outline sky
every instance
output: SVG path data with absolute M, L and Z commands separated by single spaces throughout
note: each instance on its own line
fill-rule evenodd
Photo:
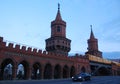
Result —
M 26 45 L 40 49 L 45 50 L 45 39 L 49 38 L 51 33 L 51 23 L 55 18 L 57 13 L 58 7 L 58 3 L 60 3 L 60 10 L 62 18 L 67 23 L 66 32 L 67 38 L 71 39 L 72 40 L 71 45 L 71 49 L 70 53 L 85 52 L 87 51 L 87 40 L 89 39 L 90 35 L 90 30 L 91 32 L 90 26 L 91 24 L 95 36 L 98 40 L 99 50 L 103 52 L 120 52 L 120 4 L 120 0 L 0 0 L 0 36 L 5 38 L 3 39 L 12 42 Z

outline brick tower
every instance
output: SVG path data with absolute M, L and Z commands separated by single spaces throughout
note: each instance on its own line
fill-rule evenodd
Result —
M 71 48 L 70 47 L 71 40 L 67 39 L 66 36 L 66 22 L 62 20 L 62 18 L 60 12 L 60 4 L 58 4 L 58 9 L 57 14 L 55 20 L 51 22 L 51 37 L 45 40 L 46 42 L 46 49 L 48 52 L 52 52 L 57 54 L 68 55 L 68 51 L 69 52 Z
M 90 54 L 95 56 L 103 58 L 102 57 L 102 51 L 101 53 L 98 49 L 98 41 L 94 36 L 94 34 L 92 30 L 92 25 L 90 25 L 91 29 L 90 37 L 87 42 L 88 42 L 88 49 L 87 47 L 88 51 L 87 53 L 86 51 L 86 54 Z

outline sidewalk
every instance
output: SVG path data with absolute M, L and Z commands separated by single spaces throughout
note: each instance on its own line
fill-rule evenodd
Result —
M 35 81 L 57 81 L 61 80 L 59 81 L 66 80 L 71 80 L 71 78 L 66 78 L 62 79 L 44 79 L 34 80 L 28 79 L 30 80 L 0 80 L 0 84 L 2 82 L 22 82 Z

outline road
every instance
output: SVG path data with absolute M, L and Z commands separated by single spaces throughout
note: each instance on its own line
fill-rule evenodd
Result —
M 19 80 L 5 81 L 0 81 L 0 84 L 120 84 L 120 76 L 100 76 L 98 77 L 93 77 L 92 76 L 91 81 L 76 82 L 74 82 L 70 79 L 64 79 L 50 80 Z

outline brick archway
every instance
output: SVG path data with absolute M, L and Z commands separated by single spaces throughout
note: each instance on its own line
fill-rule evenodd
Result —
M 81 71 L 82 72 L 86 72 L 86 70 L 84 66 L 82 66 Z
M 42 73 L 41 64 L 39 62 L 35 62 L 32 67 L 32 79 L 41 79 L 41 71 Z
M 44 72 L 44 79 L 51 79 L 52 77 L 52 67 L 50 63 L 48 63 L 45 65 Z
M 19 66 L 19 65 L 23 66 L 20 68 L 23 68 L 22 78 L 20 79 L 25 79 L 23 80 L 29 79 L 29 73 L 30 75 L 29 70 L 30 68 L 28 67 L 30 67 L 28 62 L 25 60 L 21 61 L 18 65 Z M 18 68 L 19 68 L 19 67 L 18 67 Z
M 56 79 L 61 78 L 61 67 L 58 63 L 54 68 L 54 78 Z
M 107 76 L 111 75 L 111 72 L 108 68 L 104 67 L 100 67 L 97 72 L 97 75 L 103 76 Z
M 5 58 L 1 64 L 0 77 L 1 80 L 11 80 L 13 78 L 13 74 L 14 72 L 13 67 L 15 66 L 15 62 L 10 58 L 6 58 L 6 60 Z M 9 66 L 10 63 L 11 66 Z
M 75 68 L 76 67 L 72 66 L 70 72 L 70 77 L 74 76 L 75 74 Z
M 69 68 L 66 64 L 63 68 L 63 78 L 68 78 L 69 76 Z

